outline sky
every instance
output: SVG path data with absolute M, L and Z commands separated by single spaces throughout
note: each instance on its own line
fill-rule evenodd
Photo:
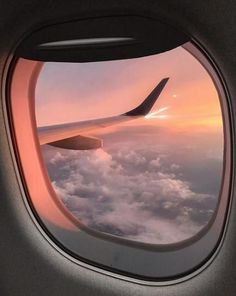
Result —
M 36 86 L 35 109 L 37 125 L 40 126 L 98 118 L 121 114 L 134 108 L 141 103 L 162 78 L 169 77 L 168 83 L 148 116 L 107 128 L 91 131 L 88 135 L 103 139 L 103 147 L 96 150 L 84 151 L 66 150 L 46 145 L 40 146 L 53 188 L 67 209 L 83 224 L 95 230 L 122 238 L 152 244 L 165 244 L 178 242 L 193 236 L 201 230 L 210 220 L 216 208 L 221 184 L 223 157 L 223 136 L 222 119 L 219 98 L 213 82 L 208 74 L 198 61 L 181 47 L 165 53 L 136 59 L 116 61 L 76 64 L 64 63 L 48 63 L 44 64 Z

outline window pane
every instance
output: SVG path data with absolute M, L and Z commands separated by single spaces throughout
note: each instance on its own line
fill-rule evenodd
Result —
M 95 120 L 95 124 L 89 128 L 81 128 L 77 140 L 87 144 L 88 139 L 97 143 L 96 150 L 87 145 L 84 150 L 59 148 L 51 145 L 41 145 L 41 150 L 51 183 L 58 197 L 73 216 L 84 225 L 93 230 L 128 240 L 151 244 L 167 244 L 179 242 L 193 237 L 210 222 L 216 209 L 220 195 L 223 166 L 223 156 L 224 144 L 223 125 L 220 102 L 217 91 L 208 73 L 198 61 L 183 48 L 181 47 L 165 53 L 136 59 L 77 64 L 69 63 L 45 63 L 38 78 L 36 89 L 35 108 L 38 130 L 43 127 L 82 121 Z M 151 110 L 144 116 L 138 116 L 111 124 L 97 123 L 96 119 L 111 117 L 125 113 L 139 106 L 165 76 L 169 79 Z M 99 149 L 100 138 L 103 144 Z

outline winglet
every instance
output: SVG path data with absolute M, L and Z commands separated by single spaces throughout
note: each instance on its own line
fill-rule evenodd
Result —
M 159 83 L 148 96 L 139 106 L 132 110 L 124 114 L 124 115 L 129 116 L 144 116 L 148 114 L 152 108 L 156 101 L 160 95 L 162 91 L 169 79 L 170 78 L 163 78 Z

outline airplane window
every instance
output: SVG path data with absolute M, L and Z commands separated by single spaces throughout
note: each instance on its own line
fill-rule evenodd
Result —
M 99 60 L 89 62 L 86 56 L 83 61 L 68 62 L 61 52 L 55 52 L 62 61 L 39 61 L 21 57 L 17 59 L 12 76 L 9 108 L 11 116 L 19 173 L 25 194 L 25 201 L 30 214 L 54 248 L 79 264 L 89 264 L 89 268 L 94 268 L 135 278 L 156 281 L 171 279 L 185 275 L 210 261 L 222 238 L 230 193 L 231 165 L 231 152 L 230 123 L 226 93 L 215 66 L 194 43 L 189 42 L 170 50 L 141 57 L 134 50 L 135 58 L 129 58 L 104 60 L 99 47 Z
M 125 239 L 150 244 L 169 244 L 179 242 L 193 237 L 210 222 L 216 210 L 220 193 L 222 176 L 224 139 L 221 107 L 217 91 L 211 78 L 199 61 L 184 48 L 180 47 L 164 53 L 147 57 L 124 60 L 87 63 L 44 63 L 36 85 L 35 107 L 38 134 L 41 150 L 51 183 L 58 197 L 69 212 L 82 224 L 92 230 Z

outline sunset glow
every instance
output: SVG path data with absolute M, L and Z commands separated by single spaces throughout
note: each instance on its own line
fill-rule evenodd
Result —
M 161 108 L 157 111 L 151 112 L 144 117 L 147 119 L 151 119 L 155 118 L 160 119 L 168 118 L 168 115 L 164 114 L 160 114 L 162 113 L 168 109 L 168 107 L 165 107 Z
M 40 147 L 54 190 L 72 215 L 86 226 L 100 232 L 130 240 L 154 244 L 161 244 L 177 242 L 192 237 L 207 225 L 216 209 L 221 185 L 224 142 L 222 114 L 218 93 L 210 76 L 200 63 L 188 52 L 181 47 L 162 54 L 135 59 L 116 61 L 77 64 L 61 63 L 45 63 L 38 79 L 36 90 L 36 106 L 35 110 L 38 127 L 108 117 L 123 114 L 138 106 L 164 77 L 169 77 L 169 81 L 150 112 L 144 117 L 104 128 L 100 126 L 82 135 L 103 139 L 103 147 L 97 150 L 79 151 L 62 149 L 45 145 Z

